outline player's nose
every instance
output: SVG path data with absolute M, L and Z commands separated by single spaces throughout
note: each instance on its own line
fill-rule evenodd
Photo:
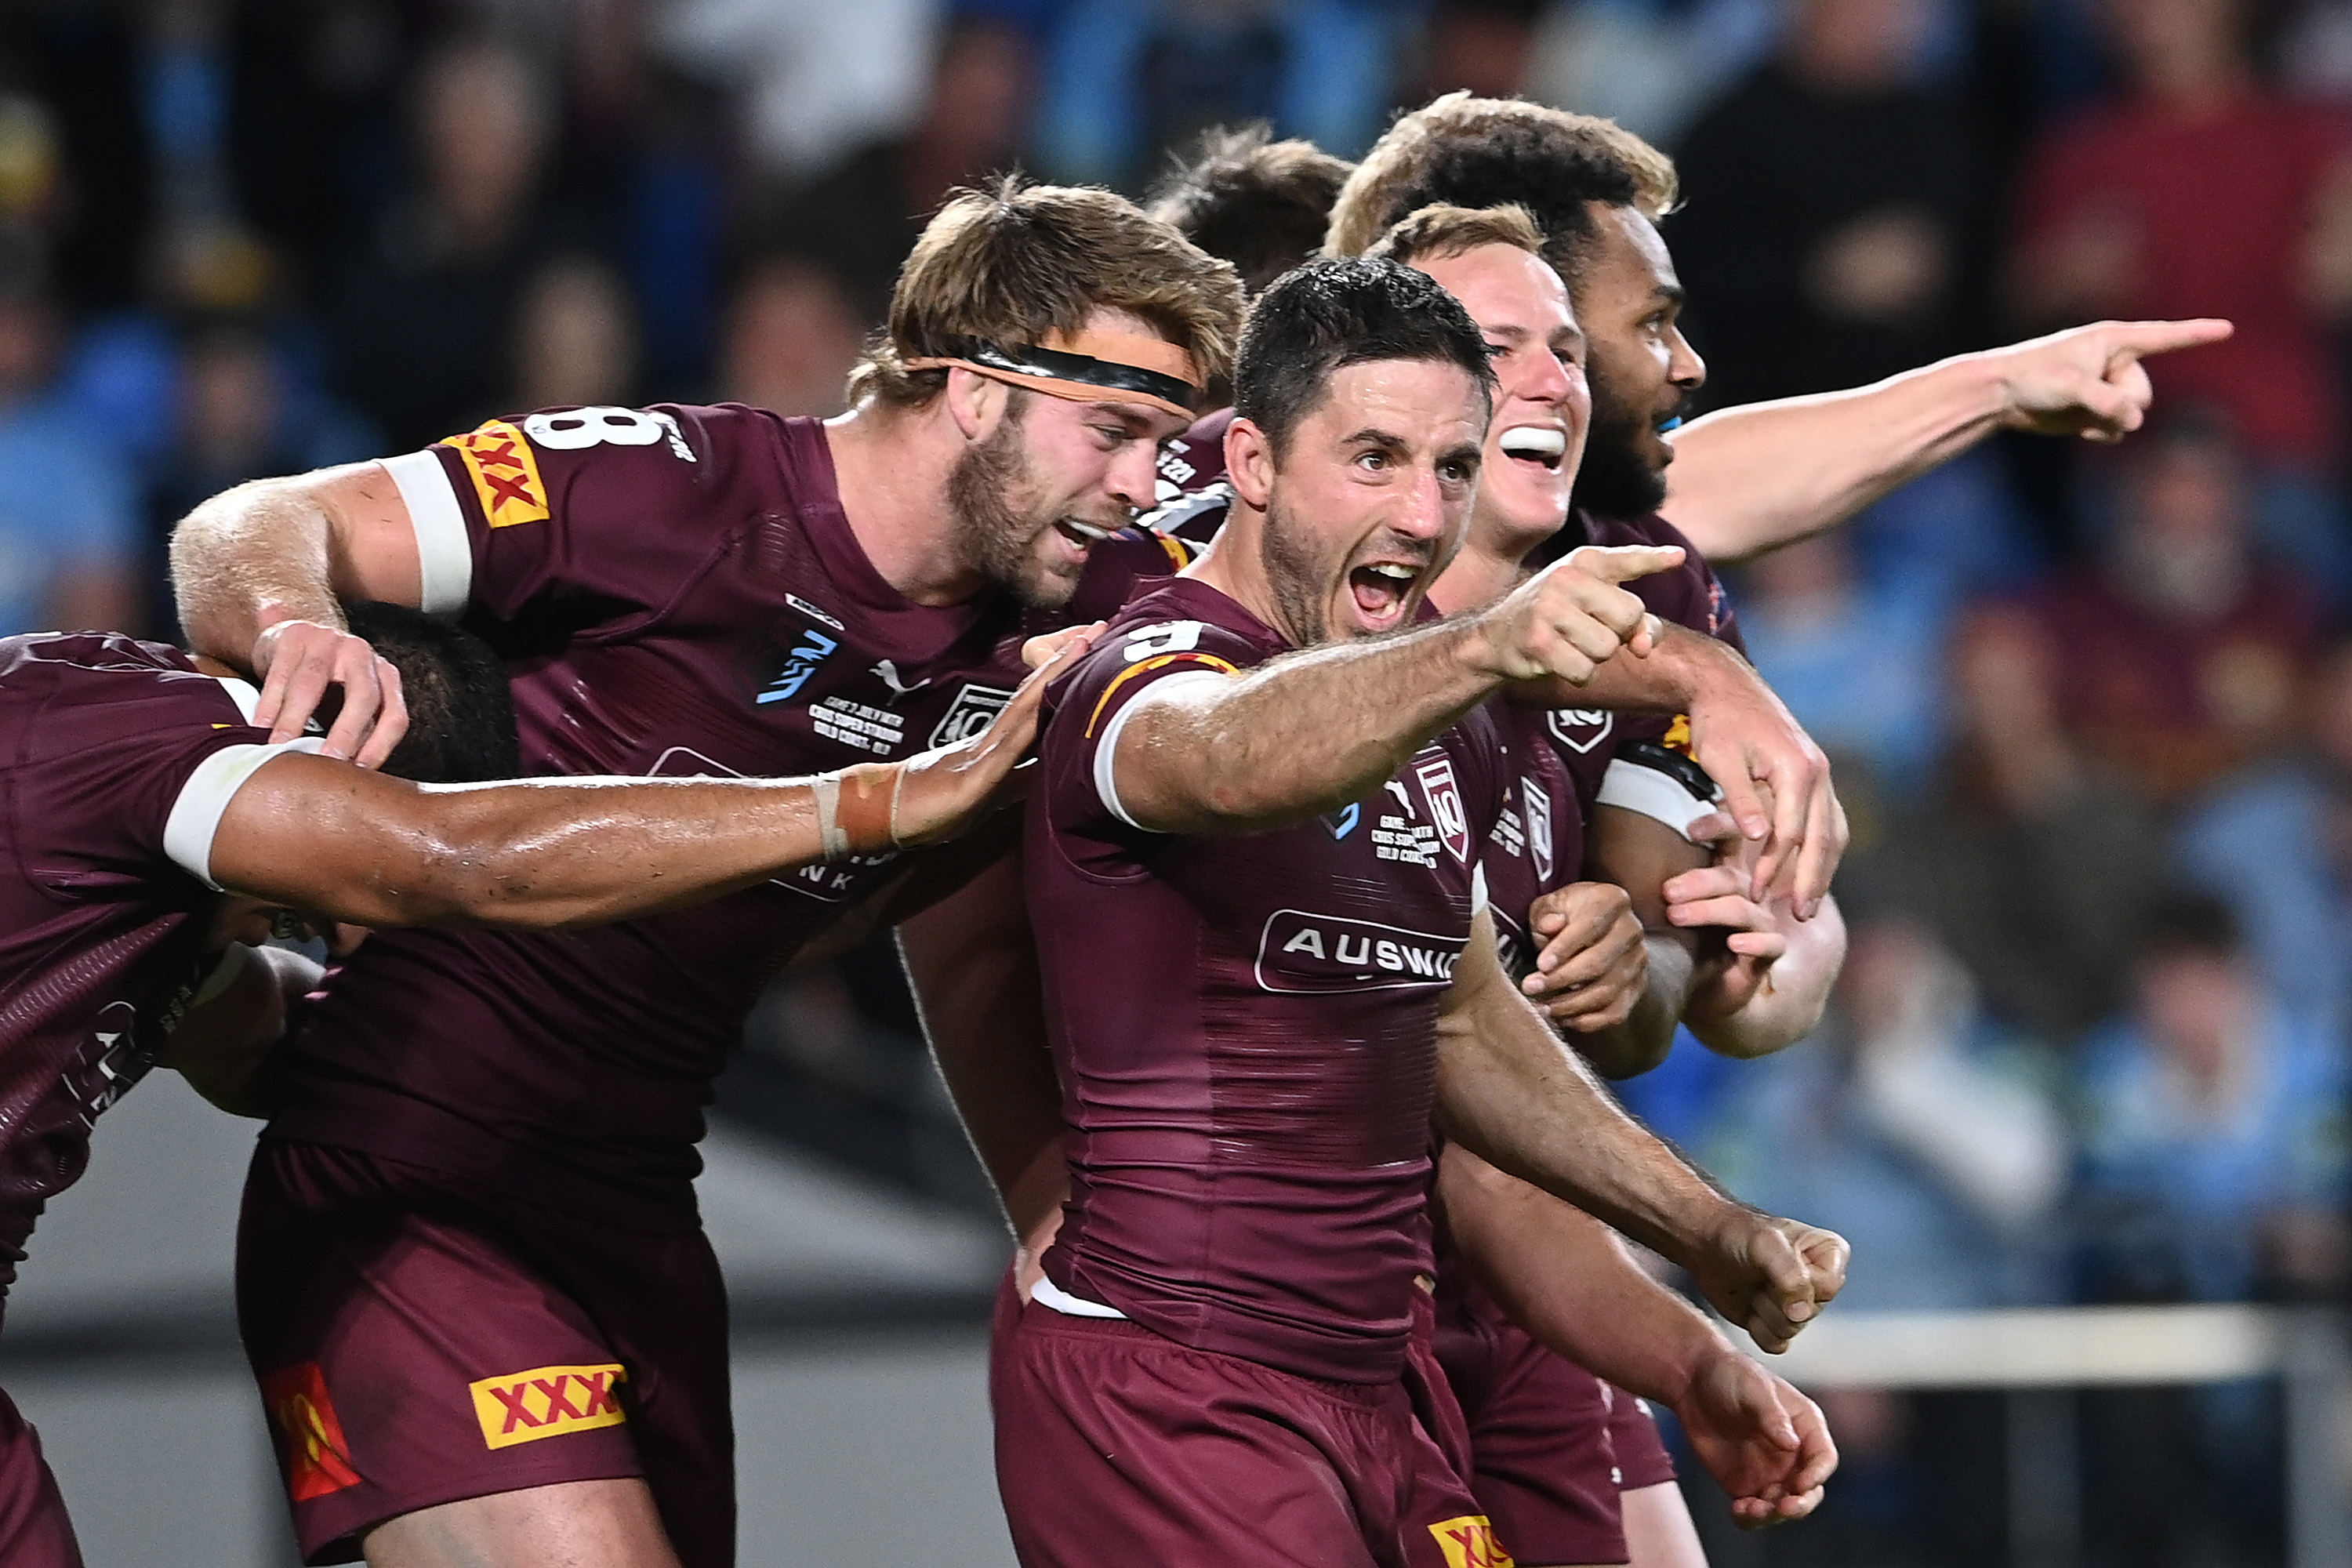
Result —
M 1671 331 L 1668 379 L 1675 384 L 1687 390 L 1695 390 L 1705 384 L 1707 374 L 1706 363 L 1677 325 Z
M 1155 503 L 1157 479 L 1157 448 L 1148 441 L 1125 442 L 1112 458 L 1106 479 L 1106 487 L 1114 499 L 1135 511 L 1146 510 Z

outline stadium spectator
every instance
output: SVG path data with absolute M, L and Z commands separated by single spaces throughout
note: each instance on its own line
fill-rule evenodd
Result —
M 2047 1045 L 2064 1045 L 2111 1014 L 2123 999 L 2134 925 L 2157 875 L 2162 847 L 2150 810 L 2130 785 L 2070 737 L 2059 716 L 2060 668 L 2052 644 L 2033 618 L 2013 606 L 1990 604 L 1966 613 L 1955 629 L 1946 669 L 1951 742 L 1927 791 L 1864 817 L 1880 819 L 1848 866 L 1854 889 L 1918 918 L 1958 958 L 1977 984 L 1992 1016 Z
M 1337 156 L 1356 157 L 1378 134 L 1391 99 L 1396 15 L 1379 0 L 1245 0 L 1231 5 L 1187 5 L 1170 0 L 1071 0 L 1050 36 L 1034 146 L 1042 166 L 1064 177 L 1131 186 L 1149 184 L 1168 153 L 1190 143 L 1211 127 L 1265 120 L 1279 135 L 1302 137 Z
M 1816 1042 L 1748 1065 L 1708 1145 L 1719 1174 L 1749 1203 L 1822 1214 L 1854 1244 L 1858 1266 L 1841 1306 L 1873 1310 L 1962 1309 L 2052 1300 L 2055 1286 L 2036 1252 L 2035 1232 L 2061 1198 L 2067 1171 L 2066 1130 L 2027 1052 L 1982 1012 L 1976 989 L 1958 959 L 1922 929 L 1902 918 L 1857 918 L 1832 1013 Z
M 140 535 L 133 495 L 121 457 L 96 432 L 84 427 L 56 393 L 53 380 L 61 328 L 53 304 L 35 293 L 0 299 L 0 636 L 35 630 L 129 626 L 141 623 Z
M 2037 612 L 2068 678 L 2059 686 L 2063 718 L 2077 740 L 2164 805 L 2174 805 L 2282 742 L 2293 720 L 2297 680 L 2315 651 L 2320 619 L 2304 573 L 2272 565 L 2258 556 L 2252 531 L 2255 485 L 2242 449 L 2219 421 L 2193 413 L 2173 416 L 2126 447 L 2106 497 L 2112 512 L 2095 564 L 2073 571 L 2038 596 Z
M 737 289 L 720 352 L 719 396 L 785 415 L 831 416 L 845 408 L 846 379 L 860 350 L 860 324 L 845 294 L 830 275 L 808 264 L 779 257 L 756 265 Z
M 2347 164 L 2347 117 L 2336 106 L 2283 99 L 2260 82 L 2250 56 L 2247 0 L 2114 0 L 2102 9 L 2124 90 L 2052 132 L 2032 153 L 2020 202 L 2011 282 L 2016 304 L 2033 323 L 2055 326 L 2105 316 L 2226 316 L 2237 324 L 2231 339 L 2149 362 L 2149 374 L 2162 403 L 2210 402 L 2224 409 L 2249 449 L 2258 492 L 2257 518 L 2266 542 L 2307 558 L 2340 601 L 2352 576 L 2352 547 L 2334 486 L 2346 417 L 2331 333 L 2352 306 L 2352 165 Z
M 394 450 L 419 446 L 462 428 L 509 393 L 504 346 L 512 340 L 521 294 L 549 247 L 539 188 L 553 120 L 547 90 L 520 57 L 493 43 L 467 42 L 453 46 L 426 65 L 417 93 L 416 151 L 419 180 L 408 198 L 386 214 L 372 244 L 341 278 L 330 324 L 338 354 L 338 389 L 378 424 Z
M 1710 363 L 1709 404 L 1725 406 L 1863 384 L 1975 345 L 1986 252 L 1983 162 L 1974 130 L 1958 99 L 1920 80 L 1927 0 L 1797 0 L 1780 51 L 1728 90 L 1697 121 L 1675 155 L 1687 204 L 1666 226 L 1675 258 L 1693 299 L 1692 327 Z
M 1865 763 L 1877 781 L 1902 792 L 1916 788 L 1935 759 L 1938 721 L 1938 662 L 1947 613 L 1939 596 L 1911 577 L 1874 591 L 1861 581 L 1850 536 L 1838 532 L 1817 535 L 1756 561 L 1740 576 L 1739 618 L 1751 660 L 1823 748 Z
M 483 410 L 485 418 L 499 412 L 573 405 L 616 405 L 634 402 L 639 377 L 637 330 L 628 297 L 618 277 L 591 258 L 572 255 L 551 261 L 532 279 L 520 300 L 513 342 L 514 385 L 499 408 Z
M 2309 1295 L 2339 1283 L 2343 1275 L 2345 1046 L 2311 1018 L 2285 1007 L 2260 977 L 2226 904 L 2208 894 L 2180 893 L 2162 900 L 2140 931 L 2140 954 L 2129 1011 L 2085 1043 L 2079 1068 L 2084 1293 L 2095 1300 L 2240 1300 L 2260 1294 Z
M 2340 1038 L 2352 1025 L 2352 959 L 2342 935 L 2352 929 L 2352 643 L 2339 644 L 2324 661 L 2300 706 L 2300 744 L 2294 753 L 2223 784 L 2188 811 L 2179 827 L 2175 852 L 2183 873 L 2231 903 L 2268 986 L 2291 1010 L 2326 1019 Z
M 165 546 L 172 526 L 202 500 L 243 481 L 364 458 L 377 451 L 379 437 L 369 426 L 304 383 L 259 323 L 229 320 L 203 327 L 173 349 L 171 420 L 164 443 L 143 466 L 148 537 L 142 582 L 149 626 L 173 631 L 177 616 L 168 594 Z
M 941 38 L 925 107 L 911 130 L 867 142 L 814 177 L 783 202 L 770 225 L 773 246 L 830 272 L 847 289 L 862 325 L 877 325 L 887 318 L 892 283 L 924 223 L 953 190 L 1013 163 L 1025 132 L 1034 69 L 1029 43 L 1022 35 L 995 21 L 968 16 L 950 25 Z

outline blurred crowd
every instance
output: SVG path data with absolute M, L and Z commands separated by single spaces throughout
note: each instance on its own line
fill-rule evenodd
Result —
M 1256 121 L 1353 156 L 1397 108 L 1459 86 L 1613 116 L 1676 153 L 1687 205 L 1666 223 L 1710 374 L 1696 409 L 1857 385 L 1954 353 L 2099 317 L 2229 316 L 2234 338 L 2153 362 L 2158 418 L 2113 449 L 2011 436 L 1889 497 L 1847 528 L 1745 565 L 1730 580 L 1757 663 L 1836 758 L 1856 837 L 1841 888 L 1853 952 L 1822 1037 L 1764 1064 L 1733 1066 L 1686 1046 L 1626 1098 L 1758 1204 L 1841 1228 L 1856 1242 L 1853 1307 L 2328 1298 L 2345 1282 L 2345 1080 L 2352 1006 L 2352 517 L 2344 458 L 2352 377 L 2352 0 L 0 0 L 0 631 L 98 625 L 173 636 L 163 542 L 191 503 L 238 480 L 414 447 L 502 412 L 549 405 L 739 399 L 793 414 L 828 414 L 924 216 L 953 187 L 1004 167 L 1143 192 L 1205 128 Z M 782 993 L 753 1032 L 850 1091 L 937 1097 L 906 1069 L 912 1017 L 871 955 Z M 2215 1405 L 2182 1430 L 2219 1452 L 2247 1428 Z

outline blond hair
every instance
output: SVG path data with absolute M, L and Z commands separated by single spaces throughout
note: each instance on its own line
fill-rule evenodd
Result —
M 1114 309 L 1143 318 L 1190 356 L 1205 383 L 1227 375 L 1242 319 L 1242 289 L 1231 265 L 1209 256 L 1122 196 L 1100 188 L 1029 185 L 1010 175 L 988 188 L 958 192 L 928 225 L 897 279 L 887 328 L 870 342 L 849 379 L 850 400 L 911 406 L 928 403 L 945 384 L 944 368 L 911 369 L 908 362 L 959 357 L 972 340 L 1008 345 L 1036 345 L 1051 333 L 1076 339 L 1095 310 Z
M 1476 209 L 1439 203 L 1419 209 L 1393 226 L 1366 250 L 1366 256 L 1391 258 L 1406 267 L 1451 258 L 1495 244 L 1510 247 L 1540 257 L 1544 239 L 1530 213 L 1517 203 Z

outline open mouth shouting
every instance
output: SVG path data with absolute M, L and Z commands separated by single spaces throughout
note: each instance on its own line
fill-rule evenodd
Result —
M 1404 624 L 1411 611 L 1415 589 L 1428 571 L 1425 563 L 1377 561 L 1358 565 L 1349 572 L 1348 581 L 1359 623 L 1366 633 L 1386 632 Z

